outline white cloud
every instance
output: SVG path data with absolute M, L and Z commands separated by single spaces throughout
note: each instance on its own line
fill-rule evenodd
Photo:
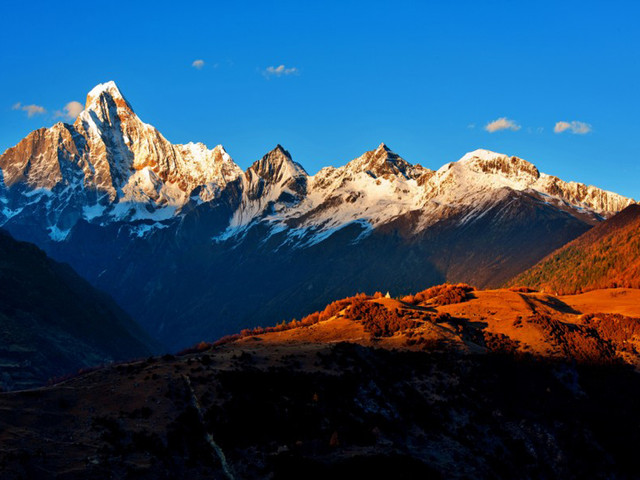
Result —
M 489 123 L 483 128 L 490 133 L 493 133 L 502 130 L 507 130 L 518 131 L 521 127 L 514 122 L 514 121 L 509 119 L 505 117 L 502 117 Z
M 27 116 L 30 118 L 35 115 L 42 114 L 46 113 L 46 109 L 41 106 L 33 104 L 29 105 L 22 105 L 21 102 L 18 102 L 12 106 L 12 110 L 21 110 L 27 112 Z
M 80 113 L 84 108 L 80 102 L 76 101 L 71 101 L 64 106 L 62 111 L 55 111 L 54 118 L 60 117 L 64 117 L 69 120 L 74 120 Z
M 205 64 L 204 60 L 200 59 L 197 59 L 193 61 L 191 65 L 195 68 L 199 70 L 202 69 Z
M 584 134 L 588 133 L 592 131 L 592 126 L 586 123 L 578 121 L 567 122 L 565 121 L 560 121 L 555 124 L 554 131 L 556 133 L 561 133 L 567 130 L 574 134 Z
M 297 75 L 299 72 L 296 67 L 285 67 L 285 65 L 280 65 L 276 67 L 274 66 L 269 66 L 263 71 L 263 75 L 267 78 L 274 76 L 279 77 L 285 75 L 285 76 L 292 75 Z

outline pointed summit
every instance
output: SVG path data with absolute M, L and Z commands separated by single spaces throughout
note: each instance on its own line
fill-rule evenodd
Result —
M 375 177 L 383 176 L 389 174 L 397 176 L 401 175 L 407 178 L 412 176 L 411 172 L 414 166 L 402 158 L 390 149 L 385 143 L 381 143 L 375 150 L 368 151 L 348 164 L 352 171 L 361 172 L 366 172 Z
M 250 167 L 247 173 L 253 173 L 270 183 L 279 183 L 290 178 L 307 177 L 308 175 L 302 166 L 292 160 L 290 153 L 279 144 Z
M 107 94 L 114 98 L 124 98 L 122 94 L 114 81 L 110 81 L 96 85 L 87 95 L 87 104 L 91 103 L 91 100 L 96 98 L 103 94 Z
M 131 106 L 119 89 L 114 81 L 109 81 L 95 86 L 87 95 L 84 112 L 79 115 L 79 119 L 85 112 L 90 111 L 94 112 L 101 121 L 110 120 L 114 113 L 119 116 L 123 116 L 135 115 Z
M 277 144 L 275 148 L 271 151 L 268 153 L 274 153 L 276 152 L 285 156 L 290 159 L 292 158 L 289 152 L 283 147 L 279 144 Z

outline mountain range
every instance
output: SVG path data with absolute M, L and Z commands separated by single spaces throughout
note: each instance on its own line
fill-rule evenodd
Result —
M 327 167 L 310 176 L 280 144 L 243 172 L 220 145 L 210 149 L 200 143 L 172 144 L 153 127 L 141 121 L 114 82 L 106 82 L 88 92 L 85 108 L 72 125 L 62 123 L 35 131 L 0 156 L 0 225 L 18 238 L 36 243 L 55 259 L 67 262 L 91 283 L 107 292 L 154 336 L 175 349 L 251 326 L 303 315 L 333 300 L 360 291 L 388 290 L 402 294 L 446 281 L 471 283 L 479 287 L 500 285 L 635 201 L 607 191 L 547 175 L 523 159 L 478 149 L 434 171 L 408 162 L 383 144 L 340 167 Z

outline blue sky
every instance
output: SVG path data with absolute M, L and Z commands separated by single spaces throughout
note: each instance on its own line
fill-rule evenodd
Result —
M 33 129 L 54 124 L 56 113 L 71 101 L 83 102 L 87 93 L 95 84 L 114 79 L 142 120 L 157 127 L 173 143 L 201 141 L 212 147 L 220 142 L 244 169 L 280 142 L 312 174 L 325 165 L 341 165 L 383 141 L 407 160 L 435 169 L 475 148 L 485 148 L 529 159 L 544 172 L 595 185 L 640 199 L 640 31 L 637 27 L 640 9 L 637 2 L 518 2 L 514 1 L 272 2 L 220 2 L 3 2 L 0 28 L 0 152 L 13 145 Z M 520 128 L 486 131 L 486 126 L 503 117 Z M 560 133 L 553 133 L 557 122 L 577 122 L 573 126 Z M 202 59 L 201 69 L 192 65 Z

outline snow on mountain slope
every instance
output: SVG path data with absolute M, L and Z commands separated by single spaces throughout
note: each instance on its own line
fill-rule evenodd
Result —
M 206 203 L 214 207 L 219 200 L 233 206 L 228 227 L 217 239 L 226 240 L 242 235 L 255 224 L 266 225 L 272 233 L 287 231 L 286 242 L 301 246 L 317 243 L 341 228 L 356 223 L 363 228 L 363 235 L 398 218 L 411 216 L 410 233 L 417 233 L 440 221 L 472 222 L 498 202 L 515 192 L 521 192 L 591 223 L 616 213 L 634 201 L 616 194 L 540 173 L 534 165 L 522 159 L 479 149 L 434 171 L 409 163 L 383 144 L 341 167 L 325 167 L 312 177 L 279 145 L 244 172 L 233 161 L 220 144 L 211 150 L 199 142 L 173 146 L 153 127 L 141 121 L 113 81 L 95 86 L 87 95 L 86 106 L 72 125 L 58 123 L 50 128 L 37 130 L 0 156 L 0 167 L 4 181 L 1 195 L 0 224 L 29 217 L 46 229 L 50 239 L 62 241 L 79 220 L 104 225 L 115 222 L 127 222 L 132 236 L 143 236 L 166 226 L 174 217 L 184 215 L 183 206 Z
M 226 239 L 255 222 L 269 223 L 273 233 L 288 230 L 288 242 L 303 246 L 315 244 L 340 229 L 355 222 L 365 227 L 363 235 L 395 219 L 410 214 L 414 220 L 411 229 L 415 234 L 438 222 L 454 218 L 460 224 L 479 219 L 490 208 L 516 192 L 524 192 L 539 200 L 593 223 L 618 211 L 634 201 L 616 194 L 573 182 L 569 183 L 539 172 L 535 166 L 524 160 L 484 150 L 471 151 L 456 162 L 448 163 L 435 172 L 418 165 L 410 164 L 389 149 L 384 143 L 376 149 L 368 152 L 340 168 L 326 167 L 313 176 L 299 173 L 307 185 L 305 197 L 277 199 L 282 189 L 269 190 L 269 194 L 256 201 L 255 194 L 245 194 L 242 207 L 237 211 L 229 228 L 222 238 Z
M 532 164 L 522 159 L 485 150 L 477 150 L 467 154 L 451 167 L 445 166 L 440 169 L 433 182 L 439 183 L 448 182 L 445 178 L 453 175 L 461 177 L 462 181 L 456 182 L 467 187 L 472 186 L 477 190 L 483 188 L 492 189 L 506 187 L 519 191 L 534 191 L 543 195 L 560 199 L 576 207 L 592 211 L 604 217 L 610 216 L 628 205 L 630 200 L 617 194 L 574 182 L 566 182 L 556 177 L 542 173 Z
M 297 230 L 312 229 L 316 235 L 323 235 L 357 221 L 368 226 L 372 229 L 404 213 L 419 208 L 419 200 L 421 188 L 419 179 L 430 174 L 430 171 L 418 165 L 412 165 L 394 153 L 386 145 L 382 144 L 376 149 L 368 152 L 339 168 L 326 167 L 309 179 L 310 188 L 307 197 L 291 210 L 282 212 L 281 221 L 287 226 Z
M 171 145 L 154 127 L 141 121 L 113 81 L 92 88 L 87 96 L 85 108 L 72 125 L 58 123 L 48 129 L 38 129 L 0 156 L 0 163 L 6 187 L 14 187 L 26 197 L 36 192 L 46 195 L 51 191 L 57 198 L 55 204 L 42 205 L 50 231 L 68 231 L 69 216 L 70 211 L 76 211 L 74 222 L 82 218 L 92 222 L 107 223 L 112 221 L 165 220 L 171 218 L 190 198 L 193 191 L 198 188 L 200 201 L 210 201 L 218 195 L 227 183 L 239 177 L 243 173 L 220 145 L 211 150 L 202 144 Z M 51 233 L 52 238 L 62 239 L 64 235 Z M 23 197 L 10 202 L 18 204 L 25 201 Z
M 230 229 L 236 229 L 245 227 L 258 218 L 269 212 L 271 208 L 281 209 L 288 205 L 294 205 L 306 195 L 308 176 L 304 168 L 292 160 L 290 154 L 279 145 L 277 147 L 251 166 L 242 177 L 242 188 L 243 194 L 241 203 L 230 221 Z
M 234 215 L 227 230 L 221 240 L 242 232 L 254 222 L 263 221 L 270 224 L 274 232 L 287 230 L 291 241 L 304 246 L 318 242 L 329 233 L 355 221 L 372 228 L 414 207 L 419 189 L 417 178 L 428 171 L 419 165 L 413 166 L 389 150 L 382 144 L 375 150 L 367 153 L 340 168 L 326 167 L 313 176 L 308 176 L 301 166 L 292 161 L 288 153 L 279 146 L 249 168 L 244 178 L 242 203 Z

